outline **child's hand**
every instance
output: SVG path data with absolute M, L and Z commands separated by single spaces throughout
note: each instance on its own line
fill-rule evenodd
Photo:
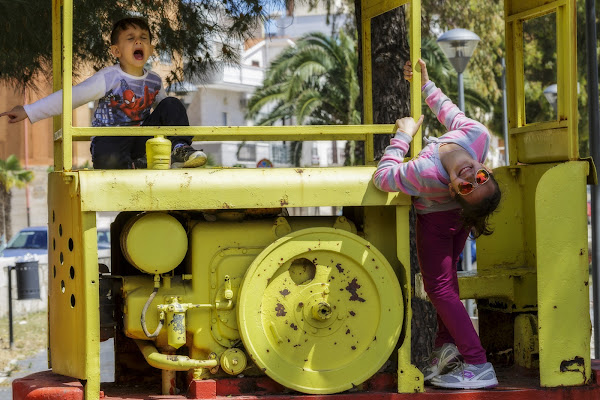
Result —
M 15 123 L 23 120 L 28 117 L 28 116 L 23 106 L 16 106 L 11 110 L 0 114 L 0 117 L 4 116 L 8 116 L 9 120 L 9 123 Z
M 421 84 L 424 85 L 429 81 L 428 74 L 425 62 L 421 59 L 419 59 L 418 62 L 418 69 L 420 68 L 421 72 L 421 76 L 422 80 Z M 404 78 L 409 81 L 412 79 L 413 74 L 412 65 L 410 61 L 410 60 L 405 63 L 404 70 Z
M 417 121 L 415 122 L 412 117 L 405 117 L 401 119 L 396 120 L 396 124 L 395 125 L 396 131 L 400 131 L 410 135 L 412 138 L 416 134 L 422 123 L 424 119 L 424 115 L 421 115 Z

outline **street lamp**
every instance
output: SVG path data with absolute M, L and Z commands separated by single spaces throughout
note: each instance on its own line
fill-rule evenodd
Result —
M 463 73 L 466 68 L 473 53 L 480 39 L 478 35 L 468 30 L 464 29 L 458 28 L 446 32 L 439 36 L 437 42 L 448 59 L 458 74 L 459 109 L 464 112 L 465 111 Z M 463 263 L 465 271 L 470 271 L 472 268 L 471 240 L 468 236 L 463 252 Z M 467 303 L 467 310 L 472 316 L 472 308 L 471 304 Z
M 463 73 L 480 39 L 478 35 L 468 30 L 459 28 L 445 32 L 437 38 L 437 42 L 448 59 L 458 74 L 459 96 L 459 107 L 464 113 L 464 94 Z
M 544 96 L 553 108 L 556 114 L 557 110 L 557 84 L 552 84 L 548 86 L 543 90 L 543 92 Z

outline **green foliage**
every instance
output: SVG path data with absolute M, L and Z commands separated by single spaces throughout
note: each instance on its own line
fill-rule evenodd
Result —
M 295 46 L 288 47 L 273 62 L 268 70 L 262 87 L 258 88 L 249 101 L 247 117 L 256 120 L 257 125 L 272 125 L 285 118 L 295 118 L 298 125 L 309 124 L 360 124 L 360 115 L 357 109 L 357 101 L 359 90 L 356 72 L 357 66 L 357 55 L 354 41 L 342 31 L 338 37 L 328 37 L 320 33 L 310 33 L 299 39 Z
M 109 53 L 109 36 L 114 22 L 126 16 L 141 15 L 148 18 L 156 47 L 156 55 L 184 59 L 186 63 L 174 63 L 167 84 L 184 80 L 203 80 L 220 62 L 235 63 L 239 58 L 238 50 L 239 41 L 249 36 L 267 16 L 269 7 L 284 3 L 284 0 L 238 0 L 216 1 L 165 0 L 159 2 L 143 0 L 75 0 L 73 24 L 73 60 L 75 73 L 91 67 L 97 70 L 116 62 Z M 0 80 L 19 87 L 24 84 L 32 87 L 37 73 L 50 78 L 51 66 L 51 0 L 0 0 L 0 13 L 4 20 L 4 28 L 0 40 Z
M 18 159 L 15 155 L 11 155 L 5 160 L 0 159 L 0 183 L 5 191 L 8 192 L 14 187 L 20 188 L 33 179 L 33 172 L 22 168 Z
M 361 119 L 357 101 L 360 92 L 357 75 L 357 50 L 353 39 L 341 31 L 338 36 L 329 37 L 320 33 L 310 33 L 299 39 L 296 44 L 283 51 L 273 62 L 268 70 L 262 87 L 258 88 L 250 100 L 248 106 L 247 117 L 255 120 L 257 125 L 274 125 L 281 121 L 295 119 L 296 125 L 311 124 L 327 125 L 332 124 L 360 124 Z M 291 142 L 291 163 L 298 167 L 302 149 L 302 142 Z

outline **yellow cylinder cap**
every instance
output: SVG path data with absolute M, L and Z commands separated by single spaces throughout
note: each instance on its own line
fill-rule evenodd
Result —
M 230 348 L 223 353 L 221 357 L 220 363 L 223 370 L 227 373 L 231 375 L 237 375 L 244 371 L 246 367 L 247 363 L 246 355 L 240 349 L 234 348 Z
M 140 215 L 127 224 L 121 235 L 121 248 L 127 260 L 134 266 L 143 272 L 151 274 L 161 274 L 171 271 L 181 263 L 187 253 L 188 241 L 185 229 L 177 219 L 165 213 L 153 212 Z

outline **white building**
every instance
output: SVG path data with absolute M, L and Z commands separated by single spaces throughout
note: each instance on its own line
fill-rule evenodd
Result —
M 246 105 L 254 90 L 262 85 L 266 71 L 272 60 L 286 48 L 294 45 L 295 40 L 309 32 L 320 32 L 330 35 L 333 27 L 327 23 L 326 11 L 321 7 L 309 12 L 305 5 L 295 8 L 290 16 L 287 12 L 275 15 L 262 33 L 262 37 L 247 41 L 242 48 L 241 66 L 224 66 L 209 79 L 210 83 L 193 86 L 183 99 L 187 107 L 191 126 L 245 126 L 252 125 L 252 121 L 245 120 Z M 195 142 L 194 146 L 202 149 L 211 156 L 217 166 L 233 166 L 256 167 L 259 161 L 267 159 L 276 167 L 289 166 L 289 143 L 275 142 L 249 142 L 232 141 L 228 142 Z M 301 166 L 324 166 L 331 165 L 334 158 L 331 140 L 321 142 L 304 142 L 301 160 Z M 336 141 L 338 165 L 343 163 L 345 141 Z M 339 28 L 339 16 L 335 23 Z

